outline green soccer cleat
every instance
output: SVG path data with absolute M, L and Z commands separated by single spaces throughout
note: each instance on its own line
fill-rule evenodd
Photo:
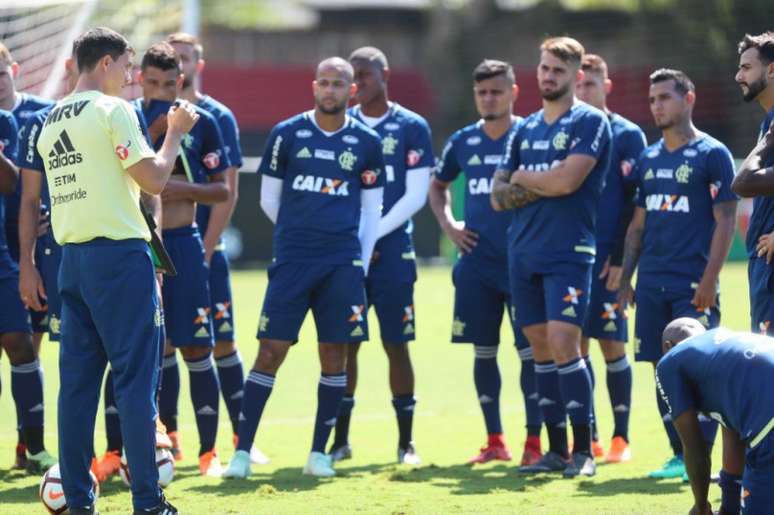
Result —
M 251 464 L 250 453 L 240 450 L 238 450 L 231 459 L 227 469 L 222 473 L 221 477 L 227 479 L 246 479 L 251 473 Z
M 58 460 L 47 452 L 46 450 L 44 450 L 34 455 L 29 455 L 26 467 L 27 472 L 31 474 L 41 474 L 48 470 L 49 468 L 58 463 Z
M 663 479 L 682 478 L 686 471 L 684 462 L 682 456 L 674 456 L 669 460 L 659 469 L 649 473 L 647 477 L 657 479 Z
M 336 473 L 332 465 L 332 461 L 330 455 L 318 452 L 311 452 L 306 465 L 303 470 L 303 474 L 319 477 L 332 477 L 336 475 Z

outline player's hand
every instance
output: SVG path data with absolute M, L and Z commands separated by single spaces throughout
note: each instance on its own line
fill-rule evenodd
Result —
M 760 257 L 766 256 L 767 264 L 770 264 L 774 255 L 774 232 L 762 235 L 759 239 L 757 245 L 757 256 Z
M 193 105 L 187 101 L 181 100 L 178 105 L 173 105 L 170 109 L 167 115 L 167 123 L 170 131 L 180 134 L 185 134 L 190 131 L 199 119 L 199 115 L 197 114 Z
M 628 306 L 634 306 L 635 304 L 634 290 L 630 282 L 625 283 L 621 282 L 617 298 L 621 311 L 625 311 Z
M 715 306 L 717 290 L 715 280 L 709 279 L 703 277 L 696 289 L 695 293 L 691 302 L 698 309 L 707 309 Z
M 162 202 L 166 202 L 186 200 L 190 200 L 191 194 L 190 195 L 191 186 L 188 182 L 175 180 L 169 180 L 162 191 L 161 196 Z
M 151 142 L 155 145 L 158 141 L 161 136 L 167 131 L 167 115 L 163 114 L 158 116 L 148 128 L 148 131 Z
M 39 273 L 35 266 L 31 264 L 22 264 L 20 267 L 19 280 L 19 286 L 20 296 L 22 301 L 28 309 L 32 309 L 36 311 L 45 311 L 48 309 L 40 299 L 47 299 L 45 289 Z
M 514 170 L 509 179 L 509 183 L 512 185 L 519 185 L 519 181 L 521 177 L 522 173 L 520 170 Z
M 608 272 L 606 284 L 606 289 L 609 291 L 617 291 L 620 287 L 621 283 L 622 271 L 622 266 L 610 266 Z
M 470 253 L 477 244 L 478 242 L 478 234 L 467 229 L 464 222 L 460 221 L 455 221 L 444 227 L 444 231 L 458 249 L 464 253 Z

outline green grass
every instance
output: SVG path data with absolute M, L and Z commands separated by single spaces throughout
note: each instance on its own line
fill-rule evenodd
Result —
M 485 432 L 472 381 L 472 350 L 466 345 L 450 345 L 453 292 L 448 268 L 421 268 L 415 301 L 418 323 L 418 340 L 411 345 L 417 380 L 418 404 L 415 421 L 415 439 L 425 464 L 414 470 L 395 465 L 397 432 L 388 388 L 385 357 L 377 338 L 363 345 L 359 386 L 351 436 L 355 458 L 339 466 L 339 477 L 329 480 L 311 479 L 300 474 L 309 450 L 319 370 L 313 325 L 309 316 L 299 344 L 292 350 L 279 376 L 258 433 L 256 444 L 272 458 L 272 465 L 254 468 L 254 475 L 247 481 L 227 481 L 199 477 L 196 460 L 197 436 L 188 394 L 187 376 L 184 372 L 180 409 L 185 461 L 178 465 L 176 478 L 167 490 L 167 497 L 186 514 L 321 513 L 380 513 L 401 514 L 498 512 L 507 513 L 671 513 L 687 511 L 691 505 L 690 489 L 678 480 L 653 481 L 643 476 L 668 458 L 668 448 L 657 412 L 650 365 L 636 364 L 631 425 L 632 463 L 599 467 L 596 478 L 567 481 L 553 476 L 527 478 L 516 475 L 513 461 L 471 468 L 462 464 L 485 442 Z M 38 479 L 10 469 L 15 442 L 14 417 L 8 366 L 2 365 L 3 396 L 0 400 L 0 514 L 43 513 L 37 495 Z M 239 345 L 249 367 L 256 355 L 255 330 L 266 279 L 264 271 L 234 273 L 234 288 Z M 504 344 L 499 356 L 503 380 L 502 407 L 506 436 L 516 455 L 524 439 L 524 416 L 518 381 L 518 359 L 511 344 Z M 722 274 L 724 325 L 739 329 L 748 329 L 747 281 L 743 264 L 729 264 Z M 56 450 L 57 345 L 44 342 L 42 356 L 46 373 L 47 428 L 46 441 L 50 449 Z M 102 513 L 128 513 L 131 495 L 117 477 L 104 484 L 98 506 Z M 592 352 L 599 383 L 596 393 L 601 434 L 606 445 L 611 431 L 611 416 L 604 380 L 604 364 L 597 347 Z M 230 426 L 222 404 L 218 447 L 225 463 L 232 454 Z M 95 447 L 102 452 L 105 442 L 100 410 L 95 438 Z M 714 485 L 709 494 L 717 507 L 719 491 Z M 503 325 L 503 341 L 512 341 Z M 372 334 L 378 334 L 371 314 Z

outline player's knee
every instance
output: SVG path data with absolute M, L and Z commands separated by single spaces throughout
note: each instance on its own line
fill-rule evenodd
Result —
M 232 341 L 219 341 L 215 343 L 214 354 L 215 360 L 220 358 L 234 353 L 237 349 L 236 343 Z
M 399 344 L 384 342 L 383 346 L 391 364 L 406 364 L 410 365 L 410 355 L 407 343 L 399 343 Z
M 335 374 L 345 371 L 347 361 L 348 349 L 348 345 L 336 344 L 320 343 L 319 352 L 321 366 L 323 373 Z
M 625 345 L 621 342 L 616 341 L 612 340 L 600 340 L 600 346 L 602 353 L 604 357 L 607 362 L 613 361 L 620 358 L 625 355 Z
M 2 336 L 2 347 L 5 351 L 8 357 L 9 361 L 12 365 L 18 365 L 28 363 L 34 361 L 36 357 L 33 347 L 31 336 L 24 333 L 9 333 Z
M 548 343 L 555 362 L 561 364 L 574 360 L 580 356 L 580 329 L 576 326 L 562 322 L 550 322 L 548 330 Z
M 278 342 L 263 340 L 260 344 L 259 351 L 253 369 L 258 371 L 272 374 L 276 372 L 283 361 L 289 348 L 289 344 L 281 344 Z
M 188 361 L 197 360 L 204 358 L 209 355 L 212 351 L 211 347 L 203 346 L 194 346 L 190 347 L 184 347 L 180 349 L 182 355 L 184 359 Z

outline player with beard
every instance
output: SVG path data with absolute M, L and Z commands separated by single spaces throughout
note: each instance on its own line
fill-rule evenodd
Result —
M 291 346 L 298 341 L 300 328 L 308 311 L 312 310 L 317 331 L 321 374 L 317 391 L 318 401 L 311 452 L 304 470 L 304 474 L 326 477 L 335 475 L 331 458 L 324 450 L 336 419 L 347 380 L 345 371 L 349 344 L 368 339 L 364 280 L 378 234 L 384 185 L 384 164 L 379 135 L 346 113 L 347 102 L 356 92 L 353 67 L 345 59 L 334 57 L 323 60 L 318 66 L 313 84 L 315 107 L 278 124 L 271 132 L 258 172 L 262 175 L 261 207 L 275 225 L 272 263 L 268 271 L 269 281 L 260 318 L 257 337 L 260 343 L 258 355 L 245 383 L 239 422 L 237 450 L 223 476 L 227 478 L 246 478 L 250 473 L 250 452 L 264 408 L 273 388 L 275 377 Z
M 520 467 L 523 473 L 562 471 L 566 477 L 595 474 L 595 465 L 591 451 L 591 380 L 580 350 L 581 331 L 586 315 L 595 251 L 596 211 L 610 158 L 611 129 L 605 113 L 575 98 L 575 87 L 584 75 L 580 68 L 584 50 L 578 41 L 568 37 L 548 38 L 541 46 L 537 77 L 544 108 L 527 117 L 524 124 L 509 136 L 502 162 L 495 173 L 491 200 L 495 210 L 513 209 L 513 220 L 509 230 L 509 272 L 515 324 L 524 332 L 533 350 L 537 389 L 549 438 L 549 450 L 537 464 Z M 565 418 L 568 414 L 572 424 L 574 439 L 572 457 L 568 452 Z
M 746 241 L 749 258 L 748 273 L 750 294 L 752 331 L 774 336 L 774 294 L 769 286 L 772 272 L 772 258 L 774 254 L 774 150 L 774 62 L 774 32 L 767 32 L 756 36 L 746 35 L 739 45 L 739 68 L 735 78 L 741 88 L 745 102 L 757 101 L 767 114 L 760 127 L 759 141 L 740 167 L 732 185 L 733 191 L 743 197 L 753 197 L 753 210 L 750 220 Z
M 430 204 L 441 227 L 461 253 L 452 275 L 455 288 L 455 301 L 452 341 L 456 343 L 472 343 L 474 347 L 473 377 L 487 432 L 487 444 L 468 463 L 485 463 L 492 460 L 509 461 L 512 457 L 504 438 L 500 412 L 501 378 L 497 358 L 503 310 L 511 324 L 515 345 L 521 361 L 520 383 L 525 407 L 527 436 L 521 459 L 521 465 L 533 464 L 542 457 L 540 439 L 542 421 L 535 388 L 534 363 L 530 346 L 522 332 L 512 324 L 510 292 L 503 278 L 508 276 L 506 232 L 512 217 L 510 213 L 494 211 L 489 201 L 492 176 L 503 152 L 508 132 L 517 129 L 524 120 L 512 114 L 518 91 L 512 66 L 505 62 L 486 59 L 473 72 L 475 105 L 482 119 L 454 133 L 445 147 L 430 189 Z M 465 177 L 464 221 L 455 220 L 451 208 L 452 196 L 448 193 L 452 183 L 462 172 Z
M 180 97 L 187 100 L 213 115 L 219 126 L 230 165 L 225 171 L 226 181 L 229 187 L 229 196 L 226 201 L 213 205 L 201 204 L 197 205 L 197 224 L 202 235 L 206 260 L 209 264 L 209 280 L 212 320 L 215 333 L 215 344 L 214 355 L 222 395 L 231 421 L 235 448 L 239 413 L 243 391 L 244 375 L 242 360 L 235 341 L 235 326 L 233 301 L 231 291 L 229 263 L 222 235 L 228 225 L 238 198 L 238 171 L 242 164 L 238 125 L 232 111 L 226 106 L 212 97 L 201 92 L 200 78 L 205 66 L 203 47 L 195 36 L 181 32 L 169 35 L 166 39 L 180 56 L 184 78 Z M 174 386 L 163 394 L 177 398 L 179 394 L 179 371 L 176 361 L 169 360 L 163 368 L 163 377 Z M 253 464 L 266 464 L 269 460 L 261 451 L 254 447 L 250 451 Z
M 420 458 L 415 449 L 412 434 L 416 401 L 414 395 L 414 375 L 408 344 L 415 336 L 416 325 L 413 293 L 416 276 L 415 254 L 412 237 L 413 225 L 411 218 L 426 202 L 431 170 L 434 163 L 430 129 L 423 117 L 388 99 L 387 86 L 390 76 L 390 69 L 384 52 L 374 47 L 362 47 L 352 53 L 349 60 L 354 69 L 358 104 L 349 110 L 349 114 L 378 133 L 382 139 L 382 150 L 385 162 L 385 185 L 383 215 L 366 284 L 368 307 L 373 306 L 378 317 L 382 343 L 389 362 L 389 381 L 399 434 L 397 449 L 398 463 L 419 464 Z M 355 403 L 354 395 L 358 376 L 357 356 L 361 343 L 354 343 L 348 347 L 347 370 L 347 389 L 343 398 L 330 453 L 334 460 L 349 459 L 352 453 L 348 437 L 351 413 Z
M 644 150 L 632 169 L 632 179 L 638 186 L 637 206 L 626 235 L 622 275 L 618 300 L 623 307 L 636 301 L 635 336 L 635 360 L 650 362 L 654 368 L 662 356 L 661 335 L 668 322 L 679 317 L 692 317 L 711 329 L 719 324 L 719 274 L 729 250 L 734 233 L 737 196 L 729 189 L 734 175 L 733 159 L 725 145 L 694 127 L 691 117 L 697 96 L 692 82 L 681 70 L 659 69 L 650 76 L 649 103 L 655 123 L 662 131 L 662 138 Z M 662 467 L 648 474 L 653 478 L 684 477 L 683 449 L 666 405 L 658 395 L 658 408 L 674 455 Z M 701 423 L 707 445 L 713 445 L 718 423 L 702 417 Z M 636 294 L 631 285 L 631 278 L 638 267 Z

